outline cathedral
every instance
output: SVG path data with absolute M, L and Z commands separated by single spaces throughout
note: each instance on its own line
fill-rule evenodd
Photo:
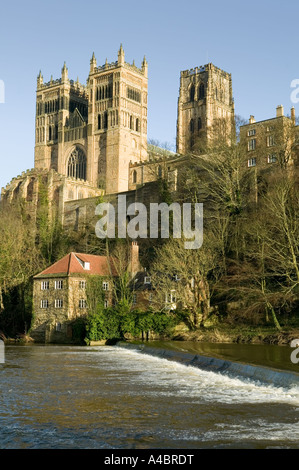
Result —
M 116 61 L 98 66 L 95 55 L 92 55 L 86 86 L 69 78 L 67 66 L 63 65 L 60 78 L 44 82 L 41 71 L 37 77 L 35 135 L 35 152 L 34 169 L 28 170 L 12 180 L 1 192 L 1 200 L 11 202 L 16 198 L 21 197 L 32 204 L 33 210 L 38 200 L 40 180 L 48 187 L 48 198 L 57 204 L 61 213 L 65 213 L 65 205 L 70 201 L 85 200 L 103 195 L 115 195 L 129 191 L 133 191 L 163 176 L 163 170 L 157 163 L 166 153 L 169 164 L 167 168 L 173 182 L 176 178 L 176 163 L 179 158 L 191 152 L 198 141 L 205 142 L 210 139 L 212 126 L 220 118 L 226 122 L 228 136 L 232 130 L 234 114 L 234 106 L 231 75 L 210 64 L 181 72 L 178 103 L 177 126 L 177 152 L 166 152 L 156 147 L 148 146 L 147 135 L 148 71 L 148 64 L 144 56 L 140 67 L 126 62 L 124 50 L 121 44 Z M 154 161 L 156 170 L 152 171 Z

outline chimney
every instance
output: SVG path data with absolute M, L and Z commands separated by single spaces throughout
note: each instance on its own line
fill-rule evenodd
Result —
M 252 124 L 256 122 L 256 121 L 253 115 L 251 115 L 249 119 L 249 124 Z
M 283 105 L 279 105 L 278 107 L 277 105 L 276 112 L 276 117 L 280 117 L 284 116 L 284 110 Z
M 138 273 L 141 269 L 139 258 L 139 247 L 138 242 L 134 241 L 131 243 L 130 254 L 130 272 L 132 277 Z
M 296 121 L 296 117 L 294 105 L 291 109 L 291 119 L 294 125 L 295 125 Z

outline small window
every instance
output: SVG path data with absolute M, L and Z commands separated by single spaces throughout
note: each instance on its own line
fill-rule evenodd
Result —
M 56 331 L 60 332 L 62 328 L 62 326 L 60 322 L 57 322 L 56 325 Z
M 104 291 L 108 291 L 109 289 L 109 282 L 105 281 L 103 283 L 103 289 Z
M 277 158 L 275 154 L 270 154 L 272 155 L 268 155 L 267 160 L 269 164 L 274 163 L 275 163 L 277 162 Z
M 104 308 L 108 308 L 109 304 L 109 301 L 108 300 L 104 300 Z
M 57 280 L 59 281 L 55 281 L 55 289 L 60 290 L 63 288 L 63 281 L 61 280 Z
M 190 121 L 190 132 L 193 133 L 194 131 L 194 121 L 192 118 Z
M 79 281 L 79 288 L 82 289 L 86 289 L 86 281 L 81 281 L 83 280 Z
M 49 307 L 49 303 L 48 300 L 41 300 L 41 308 L 47 308 Z
M 199 116 L 198 121 L 198 130 L 199 132 L 202 128 L 202 120 Z
M 133 294 L 133 300 L 132 301 L 133 305 L 136 305 L 137 301 L 137 294 Z
M 275 145 L 274 138 L 274 136 L 273 135 L 269 135 L 268 137 L 267 135 L 267 147 L 270 147 Z
M 49 290 L 49 281 L 43 281 L 41 284 L 41 290 Z
M 87 304 L 86 300 L 84 299 L 80 299 L 79 302 L 79 308 L 86 308 Z
M 63 300 L 61 299 L 55 299 L 55 308 L 62 308 L 63 306 Z
M 133 183 L 136 184 L 137 182 L 137 172 L 135 169 L 133 172 Z
M 149 276 L 145 276 L 144 279 L 144 284 L 150 284 L 151 282 L 151 278 Z
M 175 290 L 171 290 L 170 293 L 166 294 L 165 298 L 166 302 L 166 303 L 170 303 L 171 304 L 176 302 L 176 292 Z
M 256 139 L 250 139 L 248 142 L 248 151 L 251 151 L 256 149 Z
M 90 270 L 90 263 L 88 262 L 84 262 L 83 267 L 85 270 Z
M 193 102 L 194 102 L 195 92 L 195 88 L 193 84 L 192 84 L 190 88 L 190 101 Z
M 200 100 L 204 98 L 205 93 L 205 89 L 204 84 L 202 84 L 199 86 L 198 93 L 198 99 Z
M 252 158 L 248 160 L 248 167 L 255 167 L 256 165 L 256 158 Z
M 256 135 L 256 129 L 252 129 L 250 130 L 249 130 L 247 134 L 248 136 L 252 136 Z

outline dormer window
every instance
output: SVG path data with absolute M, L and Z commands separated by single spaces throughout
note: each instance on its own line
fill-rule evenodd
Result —
M 89 262 L 85 262 L 84 260 L 83 264 L 83 268 L 86 270 L 90 270 L 90 263 Z
M 144 284 L 150 284 L 151 282 L 151 278 L 149 276 L 145 276 L 144 279 Z

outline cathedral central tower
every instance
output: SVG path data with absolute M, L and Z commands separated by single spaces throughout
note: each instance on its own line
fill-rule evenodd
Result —
M 221 132 L 226 135 L 229 142 L 234 132 L 234 104 L 232 92 L 232 79 L 230 74 L 209 63 L 209 64 L 189 70 L 182 71 L 180 77 L 180 87 L 178 103 L 177 134 L 177 153 L 184 154 L 196 151 L 201 148 L 212 142 L 213 136 Z

